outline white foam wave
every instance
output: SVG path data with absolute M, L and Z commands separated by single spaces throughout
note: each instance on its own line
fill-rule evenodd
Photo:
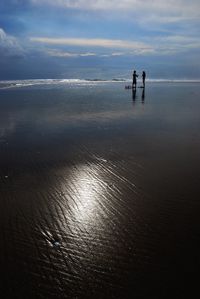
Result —
M 103 83 L 113 83 L 124 82 L 131 83 L 131 79 L 123 78 L 116 78 L 108 80 L 98 79 L 36 79 L 18 80 L 14 80 L 0 81 L 0 89 L 19 88 L 32 86 L 41 85 L 66 85 L 64 84 L 73 85 L 78 85 L 82 86 L 87 85 L 93 85 Z M 146 81 L 150 83 L 200 83 L 200 79 L 147 79 Z M 137 81 L 141 82 L 141 79 Z
M 61 85 L 65 84 L 76 85 L 92 85 L 101 83 L 112 82 L 124 82 L 128 80 L 124 79 L 114 79 L 110 80 L 94 79 L 29 79 L 25 80 L 16 80 L 0 81 L 0 89 L 17 88 L 21 87 L 25 87 L 39 85 Z

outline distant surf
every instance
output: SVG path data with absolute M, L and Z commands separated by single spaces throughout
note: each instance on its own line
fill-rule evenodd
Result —
M 108 82 L 126 82 L 130 81 L 126 79 L 120 79 L 116 78 L 108 80 L 106 79 L 98 79 L 94 78 L 96 79 L 35 79 L 15 80 L 10 80 L 0 81 L 0 89 L 16 88 L 32 86 L 39 85 L 61 85 L 65 84 L 76 85 L 88 85 L 101 83 Z
M 129 78 L 124 78 L 102 79 L 97 78 L 91 79 L 80 79 L 76 78 L 78 79 L 35 79 L 13 80 L 4 80 L 0 81 L 0 89 L 20 88 L 25 87 L 40 85 L 66 85 L 64 84 L 73 85 L 93 85 L 103 83 L 118 83 L 120 82 L 131 83 L 131 79 Z M 153 83 L 200 83 L 200 79 L 147 79 L 146 82 Z M 142 80 L 138 80 L 139 83 Z

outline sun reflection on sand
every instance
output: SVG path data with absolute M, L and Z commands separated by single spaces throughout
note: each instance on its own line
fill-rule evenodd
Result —
M 100 211 L 102 212 L 100 205 L 101 201 L 105 194 L 106 190 L 106 184 L 101 178 L 101 171 L 96 165 L 92 164 L 86 165 L 80 165 L 77 169 L 77 167 L 72 170 L 71 175 L 67 179 L 67 185 L 66 183 L 62 185 L 62 191 L 68 199 L 70 210 L 71 219 L 73 219 L 73 222 L 76 222 L 80 224 L 86 225 L 88 230 L 88 225 L 92 227 L 93 225 L 98 224 L 102 215 L 100 215 Z

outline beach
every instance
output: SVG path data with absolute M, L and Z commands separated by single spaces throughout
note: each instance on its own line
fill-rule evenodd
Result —
M 199 199 L 200 159 L 200 84 L 196 82 L 147 82 L 145 90 L 137 87 L 136 93 L 125 89 L 126 82 L 120 81 L 65 80 L 55 81 L 36 80 L 0 84 L 0 232 L 1 298 L 169 298 L 174 295 L 179 299 L 197 287 L 196 282 L 200 261 L 198 244 L 200 240 L 199 227 L 200 203 Z

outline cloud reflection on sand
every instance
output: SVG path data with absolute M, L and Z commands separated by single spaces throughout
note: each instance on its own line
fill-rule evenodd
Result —
M 127 93 L 122 90 L 119 96 L 120 97 L 124 98 L 124 104 L 122 105 L 121 101 L 110 98 L 111 95 L 108 89 L 108 95 L 101 99 L 101 94 L 98 94 L 100 89 L 97 88 L 89 92 L 84 88 L 83 93 L 87 92 L 88 98 L 90 99 L 82 99 L 79 94 L 77 98 L 71 99 L 72 96 L 69 90 L 62 90 L 58 92 L 55 91 L 51 92 L 43 90 L 39 95 L 37 91 L 36 94 L 29 91 L 17 90 L 8 91 L 6 95 L 4 93 L 5 101 L 4 106 L 0 106 L 0 116 L 1 136 L 10 136 L 23 128 L 32 127 L 32 130 L 41 132 L 42 131 L 49 131 L 58 129 L 59 131 L 64 129 L 92 125 L 100 125 L 134 118 L 139 118 L 148 114 L 150 111 L 145 111 L 144 106 L 139 105 L 133 109 L 131 98 L 131 93 Z M 12 98 L 17 96 L 18 97 L 13 103 Z M 32 100 L 34 96 L 34 101 Z M 40 98 L 41 93 L 42 97 Z

